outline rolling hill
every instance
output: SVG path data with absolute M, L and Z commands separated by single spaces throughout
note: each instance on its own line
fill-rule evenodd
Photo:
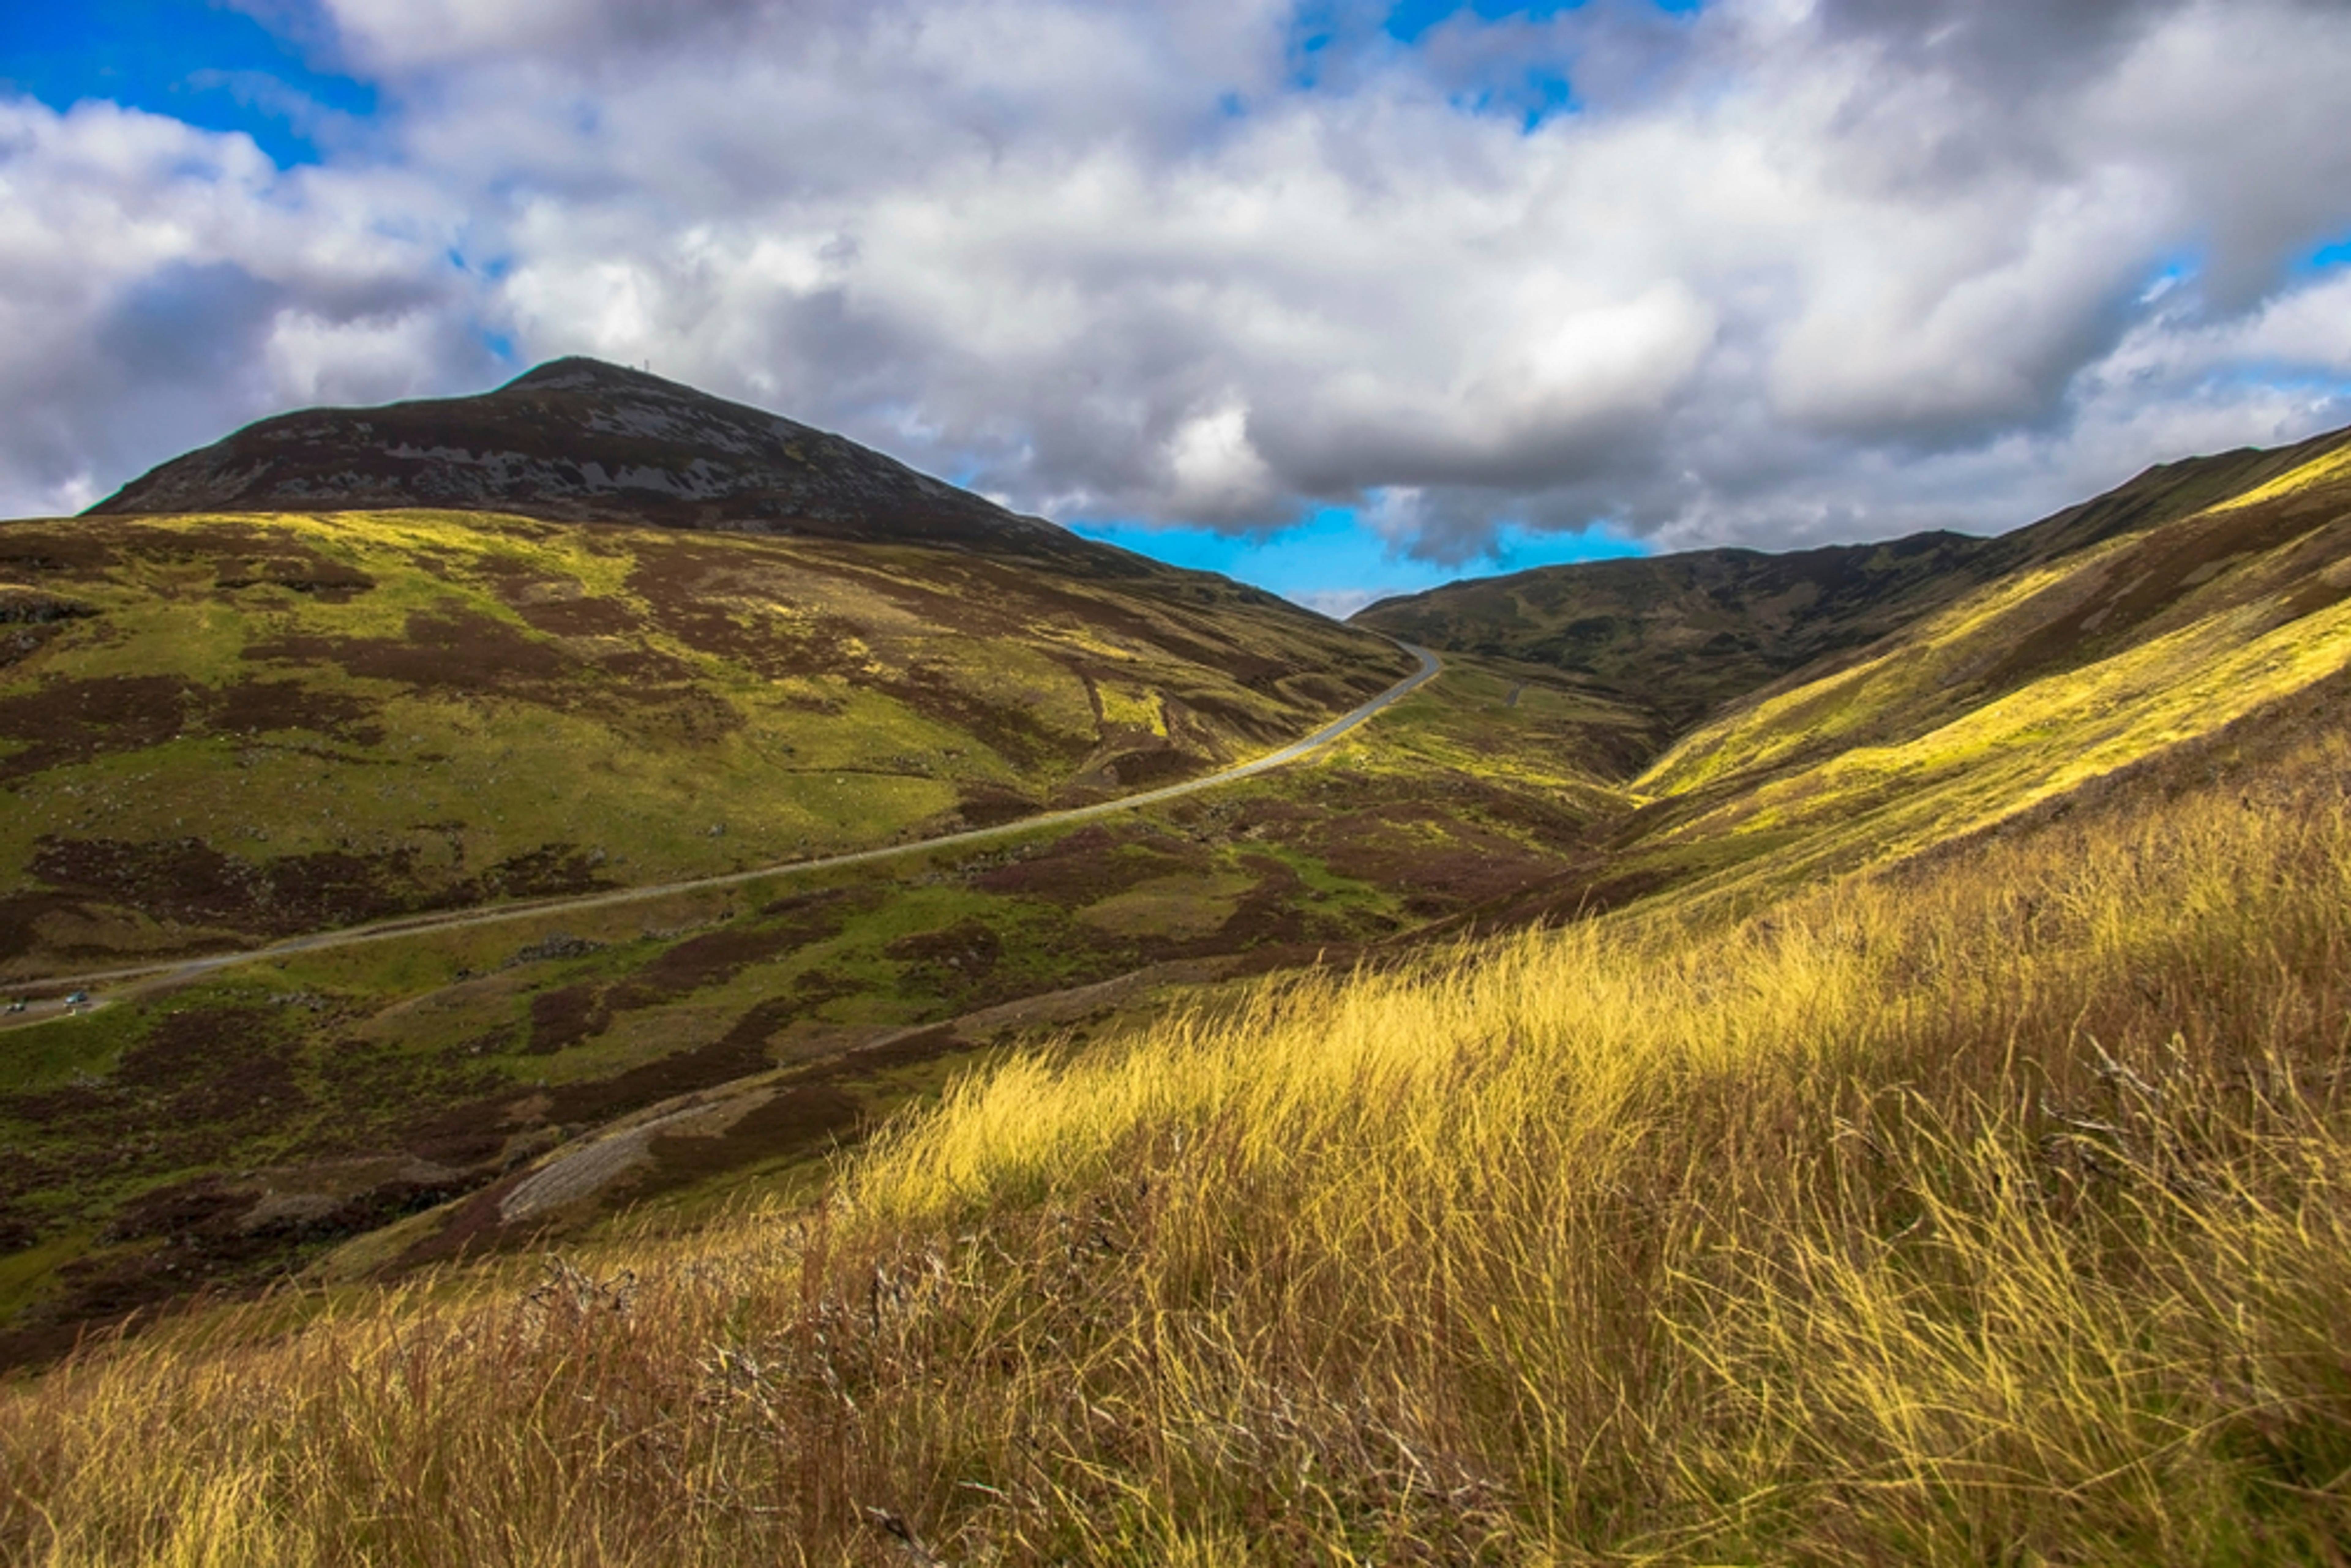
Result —
M 2248 491 L 2340 446 L 2351 434 L 2339 431 L 2276 451 L 2250 449 L 2156 465 L 2116 489 L 1994 539 L 1934 532 L 1873 545 L 1836 546 L 1777 555 L 1744 549 L 1715 549 L 1552 567 L 1458 583 L 1366 606 L 1353 622 L 1437 648 L 1551 665 L 1654 711 L 1669 729 L 1683 729 L 1775 681 L 1797 677 L 1819 661 L 1866 646 L 1976 589 Z

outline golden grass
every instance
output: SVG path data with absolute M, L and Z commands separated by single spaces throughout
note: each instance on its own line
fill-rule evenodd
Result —
M 2351 746 L 2330 735 L 2246 778 L 1792 896 L 1749 918 L 1695 923 L 1676 904 L 1440 956 L 1404 972 L 1270 984 L 1239 1009 L 1172 1016 L 1106 1054 L 1012 1061 L 882 1138 L 817 1209 L 749 1214 L 703 1233 L 549 1264 L 539 1284 L 462 1275 L 418 1290 L 207 1314 L 0 1393 L 0 1552 L 24 1563 L 1394 1562 L 2340 1562 L 2351 1503 L 2351 1123 L 2340 1095 L 2351 1027 Z
M 2220 512 L 2251 507 L 2265 502 L 2308 490 L 2327 483 L 2351 477 L 2351 444 L 2340 444 L 2271 480 L 2215 504 L 2210 510 Z

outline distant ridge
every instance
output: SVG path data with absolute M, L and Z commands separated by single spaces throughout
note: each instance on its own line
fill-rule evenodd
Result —
M 1656 713 L 1675 730 L 1685 727 L 1740 699 L 1869 645 L 1983 585 L 2116 538 L 2178 519 L 2294 469 L 2351 438 L 2342 429 L 2277 449 L 2246 448 L 2155 465 L 2107 493 L 1995 538 L 1932 531 L 1889 541 L 1780 553 L 1719 549 L 1560 565 L 1451 584 L 1366 606 L 1351 622 L 1442 651 L 1525 660 L 1566 670 Z
M 318 408 L 268 418 L 152 470 L 89 510 L 93 514 L 173 514 L 425 507 L 501 512 L 569 521 L 609 521 L 884 542 L 921 543 L 1059 559 L 1122 557 L 1040 519 L 1020 516 L 844 438 L 635 370 L 576 356 L 547 362 L 487 393 L 361 408 Z

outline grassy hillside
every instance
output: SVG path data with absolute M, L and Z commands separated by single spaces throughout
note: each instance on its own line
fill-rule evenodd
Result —
M 2196 789 L 2132 793 L 1950 862 L 1820 885 L 1742 919 L 1656 908 L 1350 979 L 1308 978 L 1158 1021 L 1114 1048 L 1004 1066 L 855 1164 L 827 1203 L 383 1297 L 311 1296 L 204 1320 L 0 1394 L 8 1550 L 27 1562 L 1002 1561 L 2325 1562 L 2351 1521 L 2351 1393 L 2337 1340 L 2351 1298 L 2351 1134 L 2337 1093 L 2350 1035 L 2351 838 L 2340 727 L 2302 736 L 2248 732 Z
M 2216 502 L 2151 526 L 2147 515 L 2211 496 L 2210 476 L 2186 464 L 2150 472 L 2132 511 L 2113 497 L 2052 520 L 2073 545 L 2049 561 L 2020 568 L 1856 651 L 1830 655 L 1725 705 L 1714 717 L 1684 731 L 1624 785 L 1625 812 L 1595 821 L 1570 870 L 1496 914 L 1504 920 L 1570 915 L 1674 890 L 1751 903 L 1813 878 L 1907 855 L 2041 810 L 2064 810 L 2071 794 L 2168 755 L 2176 768 L 2198 740 L 2283 701 L 2319 717 L 2351 659 L 2351 447 L 2334 437 L 2283 453 L 2210 461 L 2244 481 Z M 2025 530 L 1995 543 L 2015 551 Z
M 1289 740 L 1389 685 L 1411 665 L 1397 649 L 1220 580 L 1155 568 L 1090 578 L 927 549 L 582 526 L 466 514 L 391 512 L 0 523 L 0 612 L 10 616 L 0 674 L 0 975 L 56 973 L 131 955 L 249 941 L 412 910 L 675 879 L 914 837 L 1186 777 Z
M 2124 534 L 2011 575 L 1888 639 L 1830 674 L 1771 686 L 1678 740 L 1630 786 L 1653 804 L 1620 846 L 1619 868 L 1712 873 L 1754 861 L 1780 879 L 1896 856 L 1991 825 L 2299 694 L 2337 690 L 2351 655 L 2351 450 L 2341 445 L 2163 527 Z
M 2064 562 L 2074 553 L 2196 513 L 2214 502 L 2246 493 L 2340 449 L 2347 434 L 2339 432 L 2275 451 L 2243 450 L 2155 466 L 2114 491 L 1992 540 L 1936 532 L 1880 544 L 1831 547 L 1783 555 L 1729 549 L 1553 567 L 1457 583 L 1371 605 L 1354 622 L 1431 647 L 1552 665 L 1656 713 L 1667 730 L 1682 730 L 1777 680 L 1806 680 L 1821 663 L 1875 643 L 1987 584 Z M 2127 622 L 2106 628 L 2109 639 L 2127 630 Z
M 247 1291 L 306 1268 L 350 1277 L 595 1228 L 625 1203 L 698 1212 L 745 1185 L 820 1176 L 825 1155 L 999 1042 L 1053 1030 L 1102 1030 L 1172 987 L 1372 953 L 1555 876 L 1565 847 L 1620 806 L 1584 758 L 1644 754 L 1626 716 L 1545 672 L 1466 666 L 1308 766 L 1116 819 L 825 874 L 787 873 L 718 889 L 273 958 L 205 978 L 109 991 L 101 1010 L 0 1032 L 0 1364 L 56 1353 L 84 1329 L 201 1291 Z M 707 869 L 796 851 L 754 841 L 742 824 L 799 780 L 793 758 L 580 727 L 649 782 L 631 796 L 559 751 L 507 761 L 482 747 L 538 711 L 560 723 L 604 710 L 556 702 L 545 683 L 487 692 L 386 689 L 320 660 L 266 674 L 449 723 L 445 755 L 408 762 L 392 737 L 186 736 L 162 749 L 184 762 L 174 844 L 210 821 L 204 758 L 272 758 L 321 771 L 295 776 L 345 834 L 359 806 L 398 811 L 410 787 L 469 808 L 481 795 L 440 778 L 514 773 L 563 790 L 519 793 L 520 821 L 476 814 L 474 831 L 613 846 L 604 874 L 644 876 L 645 852 L 613 802 L 664 810 L 657 784 L 747 801 L 723 839 L 682 828 L 674 841 Z M 853 698 L 841 713 L 771 706 L 758 723 L 801 726 L 799 747 L 892 745 L 862 715 L 920 722 L 923 704 L 956 699 L 939 673 L 977 633 L 882 621 L 872 553 L 718 540 L 728 562 L 795 566 L 789 591 L 862 617 L 868 667 L 816 678 Z M 1137 601 L 1130 582 L 1090 622 L 1040 620 L 972 678 L 1031 667 L 1040 700 L 1063 691 L 1074 716 L 1134 664 L 1134 632 L 1090 630 Z M 1305 678 L 1215 690 L 1216 670 L 1159 654 L 1145 674 L 1230 704 L 1201 727 L 1241 747 L 1243 703 L 1275 715 Z M 1141 602 L 1228 662 L 1253 658 L 1247 614 Z M 709 540 L 517 526 L 537 546 L 657 552 Z M 1098 727 L 1086 738 L 1165 769 L 1174 747 L 1154 729 Z M 126 600 L 125 622 L 172 613 L 223 615 L 213 591 Z M 985 765 L 972 706 L 939 770 Z M 934 684 L 904 699 L 883 678 L 919 653 Z M 768 704 L 774 680 L 711 680 L 724 701 Z M 469 524 L 447 528 L 450 550 L 508 548 Z M 847 777 L 868 810 L 875 779 L 831 765 L 815 782 Z M 1040 771 L 1029 801 L 1084 795 Z M 391 550 L 367 563 L 381 585 L 402 581 Z M 294 886 L 316 858 L 275 864 Z M 672 649 L 657 622 L 631 635 Z
M 946 1056 L 778 1061 L 789 1035 L 747 1035 L 773 1075 L 518 1166 L 465 1204 L 526 1204 L 585 1171 L 863 1094 L 908 1107 L 816 1188 L 802 1147 L 762 1200 L 716 1220 L 689 1205 L 620 1221 L 545 1260 L 489 1260 L 383 1289 L 328 1268 L 264 1304 L 199 1313 L 0 1391 L 1 1549 L 35 1562 L 2337 1562 L 2351 1518 L 2351 1379 L 2340 1349 L 2351 1259 L 2351 457 L 2314 449 L 1989 584 L 1850 656 L 1736 704 L 1614 789 L 1605 759 L 1664 743 L 1659 719 L 1542 667 L 1475 659 L 1319 764 L 1092 839 L 908 878 L 923 940 L 893 961 L 956 975 L 984 945 L 943 917 L 970 890 L 1064 909 L 1040 953 L 1080 929 L 1170 936 L 1301 915 L 1361 962 L 1249 978 L 1250 963 L 1159 973 L 987 1038 L 1009 1048 L 925 1105 Z M 480 976 L 565 1029 L 639 974 L 614 946 Z M 757 1009 L 810 942 L 796 935 L 730 972 L 725 1007 Z M 1430 950 L 1409 943 L 1431 924 L 1581 914 L 1571 923 Z M 587 1035 L 549 1056 L 603 1071 L 625 1038 Z M 780 932 L 801 915 L 780 902 L 714 934 Z M 540 1092 L 498 1053 L 507 1107 Z

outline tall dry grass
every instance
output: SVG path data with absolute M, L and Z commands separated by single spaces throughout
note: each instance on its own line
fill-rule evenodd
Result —
M 0 1394 L 0 1547 L 26 1563 L 1340 1562 L 2343 1563 L 2351 1546 L 2351 1147 L 2342 1074 L 2351 1038 L 2351 749 L 2330 738 L 2249 778 L 1800 895 L 1737 923 L 1685 926 L 1671 908 L 1449 954 L 1410 973 L 1271 985 L 1242 1011 L 1176 1017 L 1113 1053 L 1008 1065 L 882 1138 L 817 1211 L 748 1216 L 697 1239 L 552 1266 L 537 1290 L 440 1287 L 309 1316 L 216 1315 Z

